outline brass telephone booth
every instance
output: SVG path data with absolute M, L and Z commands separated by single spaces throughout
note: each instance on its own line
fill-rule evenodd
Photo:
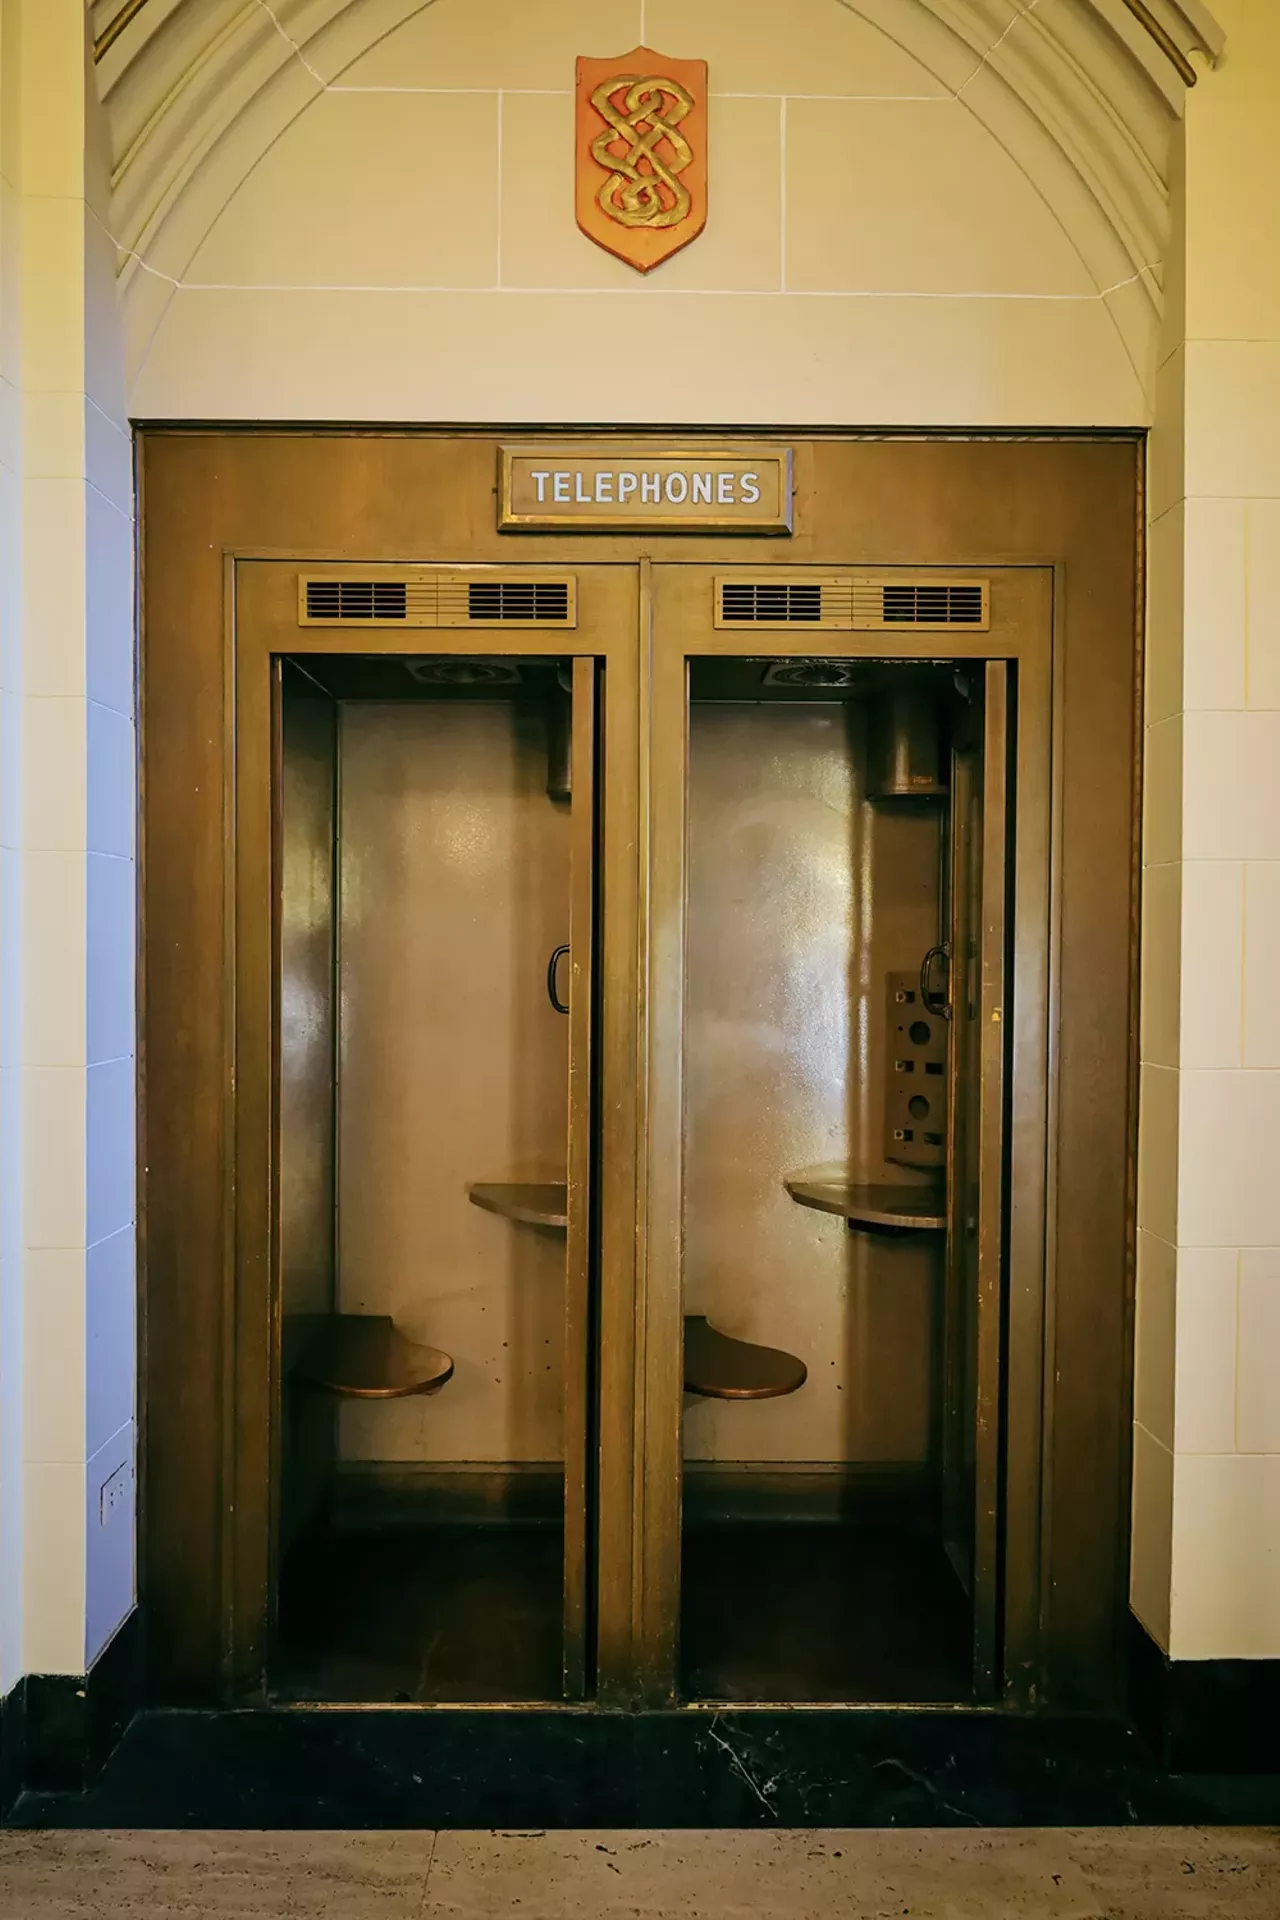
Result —
M 653 978 L 646 1308 L 651 1527 L 663 1529 L 647 1583 L 647 1673 L 653 1697 L 797 1701 L 975 1701 L 1002 1692 L 1000 1621 L 1002 1422 L 1027 1418 L 1005 1343 L 1037 1336 L 1018 1316 L 1039 1293 L 1033 1219 L 1044 1155 L 1050 588 L 1045 573 L 967 577 L 784 570 L 768 575 L 655 566 L 653 748 Z M 695 1309 L 716 1325 L 797 1357 L 808 1374 L 762 1394 L 677 1402 L 664 1352 Z M 1006 1247 L 1009 1191 L 1018 1191 L 1020 1245 Z M 1005 1290 L 1010 1251 L 1025 1285 L 1021 1310 Z
M 604 763 L 597 744 L 630 701 L 630 673 L 606 635 L 635 629 L 635 582 L 627 573 L 306 568 L 257 562 L 237 576 L 237 739 L 258 745 L 237 766 L 240 1057 L 276 1061 L 274 1084 L 239 1102 L 240 1159 L 266 1176 L 238 1192 L 240 1246 L 270 1263 L 261 1387 L 271 1400 L 273 1513 L 244 1540 L 269 1606 L 242 1651 L 283 1699 L 504 1700 L 582 1698 L 588 1681 L 593 1430 L 598 912 L 601 861 L 617 857 L 605 825 L 604 788 L 628 781 L 626 751 Z
M 656 1709 L 803 1704 L 1027 1707 L 1107 1695 L 1123 1606 L 1130 1074 L 1133 550 L 1115 524 L 1132 450 L 1097 446 L 1075 472 L 1067 449 L 798 444 L 795 531 L 719 537 L 486 528 L 498 442 L 485 436 L 229 441 L 216 475 L 181 437 L 152 436 L 147 461 L 224 527 L 220 855 L 181 875 L 178 827 L 212 819 L 210 781 L 173 750 L 192 682 L 176 640 L 192 591 L 156 505 L 148 541 L 149 730 L 174 717 L 148 748 L 152 1244 L 184 1248 L 187 1297 L 152 1267 L 150 1319 L 171 1353 L 196 1308 L 226 1329 L 182 1480 L 159 1438 L 182 1428 L 169 1372 L 151 1372 L 152 1590 L 174 1624 L 174 1666 L 233 1701 Z M 223 979 L 227 1076 L 174 1030 L 156 957 L 178 936 L 199 944 Z M 158 1183 L 193 1098 L 219 1119 L 182 1149 L 221 1171 L 225 1242 L 212 1177 L 185 1219 Z M 1067 605 L 1055 541 L 1095 591 Z M 1111 1460 L 1086 1487 L 1071 1462 Z M 215 628 L 190 642 L 208 672 Z M 176 1544 L 208 1512 L 198 1552 Z

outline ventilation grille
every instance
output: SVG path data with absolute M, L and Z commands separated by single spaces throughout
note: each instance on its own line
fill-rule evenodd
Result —
M 327 623 L 353 621 L 369 624 L 392 621 L 405 622 L 409 616 L 409 588 L 405 581 L 366 581 L 331 579 L 316 579 L 305 582 L 305 612 L 308 620 Z
M 566 624 L 569 608 L 569 583 L 565 581 L 473 581 L 467 587 L 469 621 L 489 624 L 512 622 L 523 624 Z
M 882 592 L 882 617 L 886 625 L 935 626 L 965 626 L 980 628 L 987 625 L 983 586 L 975 582 L 932 584 L 884 585 Z
M 399 575 L 384 573 L 376 577 L 334 573 L 299 578 L 299 624 L 450 629 L 501 625 L 506 628 L 576 627 L 576 579 L 491 571 L 467 573 L 419 569 Z
M 806 577 L 747 579 L 722 576 L 715 581 L 715 626 L 721 629 L 807 629 L 831 631 L 929 631 L 962 628 L 980 632 L 989 628 L 989 582 L 979 579 L 900 574 L 810 574 Z
M 809 582 L 742 582 L 728 581 L 721 583 L 720 605 L 722 625 L 757 624 L 779 625 L 820 624 L 823 614 L 823 588 L 821 584 Z

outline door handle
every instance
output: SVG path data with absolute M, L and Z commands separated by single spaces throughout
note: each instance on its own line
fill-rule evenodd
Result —
M 919 983 L 921 998 L 928 1012 L 949 1021 L 953 1015 L 950 1000 L 950 953 L 947 945 L 935 945 L 926 954 L 921 966 Z M 933 986 L 933 970 L 936 962 L 942 970 L 941 986 Z
M 567 1015 L 570 1011 L 568 1003 L 560 1000 L 557 990 L 557 972 L 559 963 L 562 957 L 569 955 L 570 947 L 567 942 L 556 947 L 553 951 L 548 964 L 546 979 L 548 998 L 553 1009 L 559 1013 Z

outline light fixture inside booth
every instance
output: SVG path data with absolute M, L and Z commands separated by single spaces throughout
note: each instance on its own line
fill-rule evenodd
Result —
M 872 799 L 917 800 L 945 799 L 948 789 L 943 770 L 939 703 L 931 689 L 900 681 L 877 696 L 871 709 L 868 737 L 868 793 Z

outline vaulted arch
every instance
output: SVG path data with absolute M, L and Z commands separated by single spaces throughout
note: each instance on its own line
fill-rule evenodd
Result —
M 1167 250 L 1169 147 L 1180 113 L 1183 81 L 1158 43 L 1138 25 L 1125 0 L 821 0 L 844 9 L 902 51 L 928 78 L 932 96 L 975 118 L 1031 184 L 1082 264 L 1089 286 L 1105 304 L 1133 367 L 1145 374 L 1160 311 L 1162 264 Z M 101 58 L 98 70 L 112 144 L 114 237 L 119 247 L 128 359 L 136 369 L 177 288 L 193 285 L 192 264 L 223 210 L 283 135 L 326 92 L 352 89 L 367 55 L 416 18 L 464 0 L 148 0 Z M 1158 0 L 1187 21 L 1200 0 Z M 637 33 L 645 10 L 637 1 L 634 11 Z

